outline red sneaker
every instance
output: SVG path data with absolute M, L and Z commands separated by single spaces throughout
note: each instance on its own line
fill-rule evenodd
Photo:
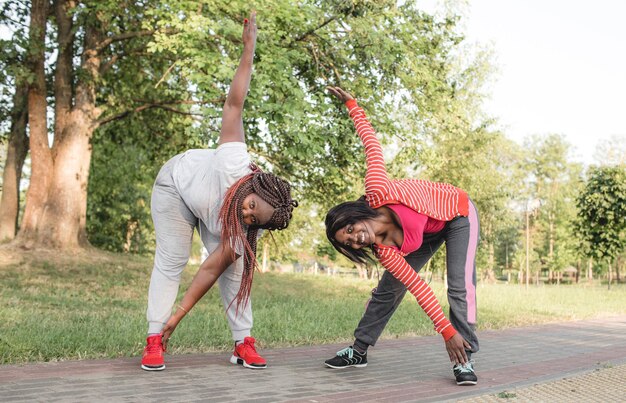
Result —
M 165 351 L 162 342 L 162 335 L 153 335 L 147 337 L 147 344 L 144 351 L 141 363 L 141 368 L 145 370 L 152 371 L 159 371 L 165 369 L 165 367 L 163 355 Z
M 231 364 L 240 364 L 247 368 L 256 369 L 263 369 L 267 367 L 266 361 L 258 354 L 254 346 L 255 340 L 253 337 L 245 337 L 243 343 L 236 345 L 232 356 L 230 360 Z

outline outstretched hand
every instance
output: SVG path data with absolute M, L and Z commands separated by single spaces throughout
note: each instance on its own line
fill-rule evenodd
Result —
M 179 321 L 171 317 L 168 321 L 163 328 L 161 332 L 162 339 L 162 343 L 164 348 L 164 350 L 166 350 L 168 342 L 172 334 L 176 328 L 179 322 Z
M 457 332 L 452 338 L 445 342 L 446 347 L 451 363 L 456 364 L 465 364 L 468 360 L 466 350 L 471 350 L 471 347 L 467 341 Z
M 355 98 L 349 93 L 337 86 L 336 87 L 328 86 L 327 89 L 330 93 L 336 97 L 343 103 L 348 102 L 346 101 L 350 100 Z
M 257 34 L 256 15 L 256 11 L 251 11 L 249 19 L 244 19 L 244 27 L 242 36 L 242 40 L 244 44 L 244 47 L 250 47 L 254 48 L 256 43 Z

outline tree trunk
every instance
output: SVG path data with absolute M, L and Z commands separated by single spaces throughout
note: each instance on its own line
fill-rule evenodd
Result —
M 535 285 L 538 286 L 539 284 L 540 279 L 541 269 L 542 268 L 538 267 L 535 273 Z
M 54 128 L 55 140 L 61 138 L 66 127 L 71 113 L 73 94 L 72 78 L 73 74 L 73 47 L 74 43 L 73 24 L 70 12 L 75 6 L 74 1 L 62 0 L 56 0 L 54 4 L 54 9 L 57 25 L 58 34 L 57 38 L 58 52 L 54 80 L 55 112 L 55 119 Z
M 39 230 L 39 243 L 61 249 L 87 246 L 86 223 L 87 186 L 91 153 L 90 139 L 93 133 L 93 120 L 88 116 L 94 112 L 85 104 L 82 108 L 78 107 L 73 110 L 61 141 L 55 143 L 54 151 L 55 157 L 51 183 L 44 212 Z
M 548 283 L 551 284 L 554 282 L 554 276 L 555 274 L 553 270 L 554 244 L 554 219 L 553 214 L 549 212 L 548 214 L 549 226 L 549 266 Z
M 50 176 L 53 166 L 52 155 L 48 141 L 47 118 L 46 82 L 44 69 L 45 55 L 45 48 L 44 41 L 45 37 L 48 0 L 33 0 L 31 4 L 28 65 L 33 77 L 28 90 L 28 100 L 29 142 L 31 154 L 31 174 L 30 183 L 26 198 L 25 211 L 17 241 L 25 246 L 30 247 L 36 241 L 38 228 L 40 224 L 40 219 L 43 213 L 50 182 Z
M 587 276 L 589 283 L 593 283 L 593 260 L 590 258 L 589 257 L 588 263 Z
M 490 242 L 488 248 L 488 267 L 485 274 L 485 279 L 489 282 L 487 283 L 493 284 L 496 282 L 494 266 L 495 266 L 495 251 L 493 243 Z
M 621 282 L 620 271 L 620 267 L 622 262 L 621 255 L 618 255 L 616 261 L 615 270 L 616 268 L 616 282 L 619 284 Z
M 11 115 L 11 125 L 6 160 L 3 175 L 3 182 L 2 197 L 0 200 L 0 241 L 13 240 L 16 234 L 19 214 L 20 198 L 20 182 L 24 163 L 28 150 L 28 144 L 29 140 L 26 134 L 26 129 L 28 114 L 28 87 L 27 83 L 21 80 L 17 80 L 15 92 L 13 99 L 13 109 Z
M 74 106 L 71 105 L 72 93 L 72 80 L 71 55 L 73 44 L 72 26 L 68 11 L 74 4 L 69 1 L 57 1 L 55 11 L 59 24 L 59 58 L 55 75 L 55 136 L 52 151 L 47 144 L 47 133 L 45 147 L 41 146 L 41 155 L 35 155 L 31 137 L 31 152 L 33 156 L 33 173 L 32 178 L 47 185 L 37 187 L 36 198 L 27 201 L 27 207 L 34 211 L 24 234 L 20 233 L 26 244 L 64 249 L 88 246 L 86 231 L 87 187 L 92 149 L 90 143 L 100 112 L 96 106 L 95 83 L 98 77 L 101 60 L 97 48 L 100 38 L 100 33 L 93 24 L 85 27 L 83 54 L 81 62 L 82 73 L 77 80 Z M 43 165 L 40 160 L 47 150 L 49 161 L 45 160 L 47 169 L 35 171 L 35 166 Z M 31 188 L 36 183 L 31 178 Z M 36 116 L 46 116 L 40 112 Z M 32 117 L 37 113 L 33 109 Z
M 135 220 L 130 220 L 127 222 L 125 240 L 123 247 L 123 251 L 126 253 L 129 253 L 133 244 L 132 240 L 134 235 L 136 231 L 139 226 L 139 222 Z
M 610 259 L 608 261 L 607 259 L 608 265 L 608 284 L 607 286 L 609 291 L 611 289 L 612 273 L 612 267 Z
M 100 64 L 100 57 L 95 50 L 98 40 L 98 31 L 92 26 L 87 26 L 81 67 L 85 74 L 80 77 L 76 90 L 75 106 L 71 107 L 72 91 L 72 50 L 73 44 L 72 23 L 69 11 L 74 6 L 72 1 L 57 1 L 54 6 L 59 28 L 58 42 L 59 56 L 55 73 L 55 140 L 53 148 L 54 169 L 51 174 L 51 183 L 39 233 L 39 243 L 61 249 L 88 246 L 86 231 L 86 209 L 88 177 L 91 157 L 91 139 L 99 113 L 95 103 L 95 82 Z

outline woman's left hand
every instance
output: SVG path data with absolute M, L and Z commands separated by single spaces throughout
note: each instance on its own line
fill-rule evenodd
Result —
M 348 102 L 346 101 L 350 100 L 355 98 L 349 93 L 341 88 L 337 86 L 333 87 L 328 85 L 327 89 L 330 93 L 336 97 L 343 103 Z
M 244 47 L 248 47 L 254 49 L 256 43 L 257 35 L 256 15 L 256 11 L 251 11 L 249 19 L 245 19 L 244 23 L 244 27 L 243 31 L 242 40 L 244 44 Z
M 445 342 L 446 348 L 448 352 L 450 360 L 453 364 L 465 364 L 468 360 L 466 350 L 471 350 L 471 347 L 467 341 L 457 332 L 452 338 Z

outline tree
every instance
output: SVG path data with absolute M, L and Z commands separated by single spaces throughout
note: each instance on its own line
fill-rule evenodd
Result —
M 102 156 L 92 159 L 92 153 L 115 149 L 114 144 L 134 151 L 125 168 L 161 165 L 167 152 L 176 153 L 191 145 L 216 144 L 222 101 L 240 53 L 241 22 L 251 7 L 248 2 L 215 0 L 162 2 L 148 0 L 141 2 L 55 0 L 51 12 L 43 12 L 48 2 L 34 1 L 31 10 L 31 50 L 29 66 L 35 79 L 29 89 L 32 175 L 18 241 L 24 245 L 69 248 L 87 245 L 87 215 L 106 222 L 105 205 L 113 200 L 106 195 L 106 162 L 122 164 L 121 152 L 108 159 Z M 427 130 L 437 131 L 441 122 L 452 121 L 456 115 L 444 120 L 450 103 L 459 93 L 448 68 L 450 56 L 463 37 L 455 32 L 456 17 L 435 18 L 419 10 L 414 2 L 378 1 L 305 1 L 297 4 L 286 0 L 271 0 L 258 6 L 260 34 L 252 88 L 246 107 L 246 126 L 249 148 L 263 167 L 291 179 L 300 195 L 325 207 L 343 198 L 357 196 L 364 166 L 360 146 L 343 108 L 335 105 L 324 91 L 327 84 L 342 85 L 357 95 L 381 133 L 396 133 L 408 143 L 417 143 Z M 43 40 L 47 26 L 55 33 L 52 86 L 53 130 L 46 128 L 46 109 Z M 130 197 L 120 204 L 126 211 L 111 233 L 118 232 L 124 241 L 113 248 L 118 249 L 147 218 L 147 205 L 131 208 Z M 181 128 L 158 139 L 140 127 L 138 116 L 156 117 L 171 130 L 174 119 L 157 114 L 157 110 L 191 118 L 202 113 L 202 121 L 180 120 Z M 147 173 L 127 182 L 144 201 L 151 182 Z M 87 209 L 88 190 L 101 192 L 90 201 L 95 204 Z M 88 184 L 92 167 L 103 171 L 92 175 L 100 183 Z M 90 233 L 95 237 L 100 227 L 91 225 Z M 48 131 L 53 133 L 53 143 L 48 145 Z M 46 16 L 55 17 L 46 25 Z
M 9 120 L 6 160 L 2 175 L 2 197 L 0 201 L 0 241 L 12 240 L 15 236 L 17 230 L 20 202 L 20 181 L 24 163 L 28 150 L 28 137 L 26 131 L 28 112 L 27 106 L 28 94 L 28 79 L 23 68 L 24 62 L 26 45 L 21 38 L 25 38 L 24 31 L 23 13 L 21 9 L 11 9 L 8 3 L 3 14 L 5 20 L 12 23 L 2 24 L 6 26 L 14 25 L 13 40 L 9 41 L 0 41 L 0 46 L 4 51 L 0 60 L 0 80 L 3 84 L 3 91 L 13 92 L 11 99 L 1 103 L 5 106 L 0 114 L 3 121 Z M 2 93 L 3 98 L 9 95 Z
M 253 80 L 244 115 L 250 151 L 264 168 L 287 177 L 294 183 L 297 198 L 317 203 L 314 208 L 321 211 L 340 200 L 358 197 L 362 189 L 363 158 L 358 140 L 342 106 L 332 103 L 325 90 L 327 84 L 340 84 L 353 91 L 370 110 L 379 112 L 371 114 L 381 132 L 397 132 L 401 124 L 390 111 L 400 107 L 409 123 L 401 129 L 401 136 L 416 143 L 429 116 L 445 113 L 443 106 L 453 93 L 448 82 L 447 55 L 460 39 L 453 31 L 454 22 L 452 18 L 439 21 L 417 10 L 411 1 L 399 9 L 394 2 L 309 2 L 271 1 L 259 6 L 259 35 Z M 219 2 L 183 2 L 169 5 L 169 12 L 159 14 L 159 27 L 172 31 L 166 35 L 156 34 L 148 48 L 151 62 L 162 59 L 161 74 L 158 68 L 151 70 L 161 86 L 187 82 L 188 101 L 199 106 L 193 110 L 205 116 L 193 126 L 186 125 L 186 135 L 175 135 L 177 148 L 170 145 L 172 155 L 190 144 L 200 147 L 213 146 L 217 139 L 223 97 L 239 57 L 241 22 L 248 12 L 248 3 L 231 1 L 227 8 Z M 124 192 L 109 192 L 105 173 L 98 173 L 112 157 L 94 156 L 94 171 L 90 188 L 89 216 L 96 218 L 88 233 L 96 243 L 106 242 L 118 251 L 128 224 L 114 217 L 122 216 L 144 228 L 149 227 L 147 205 L 141 210 L 131 205 L 131 195 L 139 189 L 148 190 L 153 182 L 149 175 L 129 175 L 121 178 L 137 177 L 137 181 Z M 163 162 L 163 156 L 141 151 L 147 144 L 158 143 L 159 136 L 145 136 L 133 121 L 139 120 L 138 113 L 135 118 L 124 120 L 123 127 L 132 131 L 129 136 L 115 135 L 120 127 L 107 127 L 96 131 L 94 154 L 102 147 L 110 152 L 116 148 L 103 145 L 114 137 L 116 144 L 136 150 L 132 155 L 142 155 L 142 167 L 153 160 L 155 169 Z M 107 88 L 107 98 L 117 97 L 123 89 Z M 114 162 L 121 171 L 124 157 Z M 137 197 L 146 200 L 146 193 L 136 193 Z M 141 75 L 133 83 L 139 87 L 142 79 Z M 130 168 L 132 157 L 126 154 Z M 150 16 L 158 10 L 148 10 Z M 119 84 L 127 79 L 116 79 Z
M 32 164 L 31 179 L 27 195 L 27 201 L 19 235 L 24 239 L 31 238 L 40 224 L 40 219 L 44 211 L 46 197 L 50 181 L 49 174 L 52 170 L 52 156 L 48 145 L 47 114 L 48 103 L 46 97 L 47 90 L 45 72 L 45 47 L 46 23 L 48 12 L 48 0 L 33 0 L 31 4 L 27 63 L 31 76 L 28 89 L 28 108 L 29 142 Z
M 602 166 L 613 165 L 621 165 L 626 164 L 626 137 L 622 136 L 614 135 L 608 139 L 600 141 L 594 153 L 594 158 L 598 164 Z
M 102 124 L 112 121 L 115 117 L 100 122 L 103 104 L 96 90 L 118 59 L 128 57 L 123 45 L 153 34 L 154 30 L 142 28 L 152 21 L 139 17 L 144 7 L 150 7 L 149 1 L 142 4 L 110 2 L 60 0 L 53 3 L 53 10 L 48 11 L 48 1 L 37 0 L 32 2 L 30 20 L 29 68 L 33 77 L 29 89 L 28 102 L 32 172 L 24 216 L 17 241 L 27 247 L 39 246 L 63 248 L 81 247 L 88 244 L 86 230 L 87 189 L 92 148 L 91 143 L 94 131 Z M 48 140 L 46 86 L 44 65 L 46 56 L 44 43 L 48 15 L 53 15 L 56 26 L 55 49 L 57 53 L 52 81 L 52 89 L 54 96 L 54 121 L 52 146 Z M 80 60 L 77 66 L 74 60 Z
M 548 271 L 548 278 L 551 282 L 557 279 L 561 270 L 575 262 L 576 242 L 573 236 L 572 219 L 575 215 L 575 197 L 578 192 L 578 185 L 582 170 L 580 164 L 570 163 L 568 157 L 571 147 L 561 136 L 553 134 L 543 137 L 532 137 L 526 141 L 526 150 L 525 166 L 528 170 L 529 198 L 538 202 L 539 206 L 536 211 L 535 224 L 535 246 L 544 266 Z
M 622 165 L 610 167 L 592 167 L 589 172 L 587 181 L 583 190 L 577 198 L 579 224 L 578 229 L 586 246 L 585 251 L 588 257 L 606 261 L 608 265 L 609 274 L 608 285 L 609 289 L 611 282 L 611 269 L 613 260 L 625 250 L 624 233 L 626 229 L 626 166 Z

